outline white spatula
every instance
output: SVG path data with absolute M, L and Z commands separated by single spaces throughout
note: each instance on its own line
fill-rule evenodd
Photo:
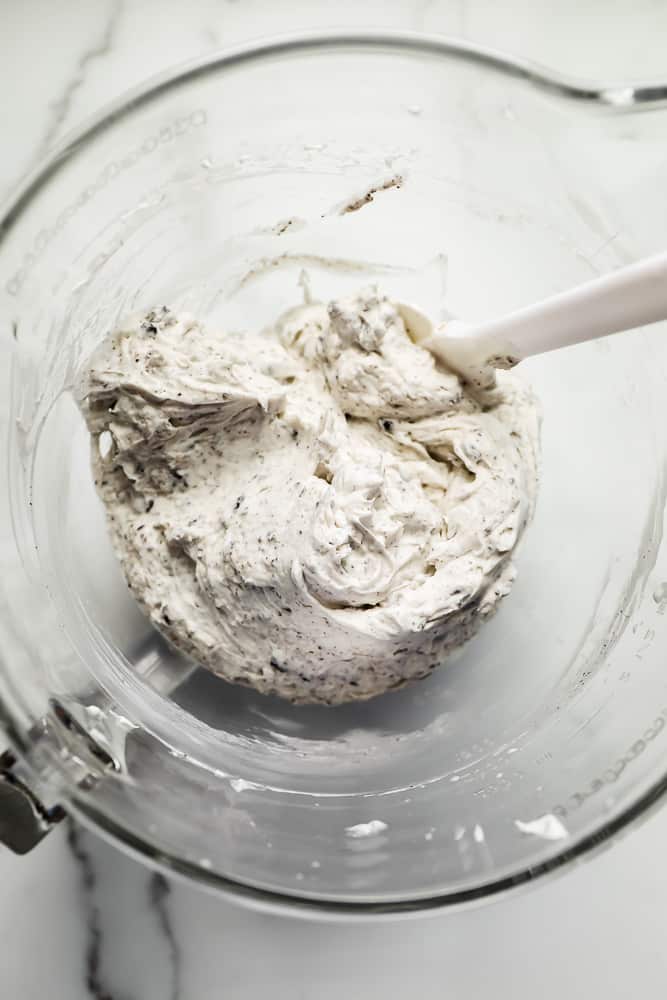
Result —
M 512 367 L 524 358 L 667 319 L 667 252 L 638 262 L 495 320 L 475 325 L 452 319 L 436 326 L 418 309 L 405 303 L 396 303 L 410 336 L 469 382 L 481 388 L 492 387 L 495 380 L 494 369 Z

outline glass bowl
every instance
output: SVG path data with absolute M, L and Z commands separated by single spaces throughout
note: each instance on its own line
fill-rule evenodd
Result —
M 56 802 L 133 851 L 204 883 L 255 901 L 344 914 L 421 910 L 492 895 L 562 865 L 609 837 L 661 796 L 665 785 L 667 551 L 662 539 L 667 448 L 666 339 L 659 327 L 570 349 L 522 365 L 543 405 L 543 474 L 537 514 L 518 552 L 519 579 L 497 616 L 446 666 L 422 682 L 366 703 L 337 708 L 297 707 L 226 684 L 173 652 L 136 609 L 115 561 L 91 478 L 87 435 L 70 391 L 80 364 L 117 321 L 131 312 L 167 302 L 236 329 L 257 329 L 299 301 L 302 270 L 321 299 L 377 282 L 391 296 L 416 302 L 436 316 L 443 306 L 468 319 L 483 319 L 567 287 L 657 248 L 667 225 L 662 158 L 665 89 L 585 86 L 471 46 L 413 35 L 366 35 L 290 40 L 198 62 L 126 96 L 62 146 L 18 190 L 0 224 L 0 295 L 4 351 L 2 408 L 8 459 L 3 485 L 0 701 L 18 770 L 44 802 Z

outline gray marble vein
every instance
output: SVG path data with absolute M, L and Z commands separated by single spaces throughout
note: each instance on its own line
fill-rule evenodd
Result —
M 113 940 L 107 943 L 106 936 L 110 929 L 112 939 L 117 932 L 118 904 L 110 894 L 109 865 L 114 885 L 116 879 L 123 881 L 123 872 L 127 870 L 126 860 L 107 849 L 98 854 L 102 845 L 71 821 L 67 829 L 67 844 L 80 875 L 80 894 L 85 937 L 84 977 L 87 994 L 93 1000 L 141 1000 L 141 994 L 136 998 L 125 991 L 119 992 L 111 986 L 104 971 L 106 966 L 112 975 L 115 970 Z M 160 951 L 166 950 L 166 957 L 158 963 L 167 979 L 159 1000 L 180 1000 L 182 993 L 182 966 L 181 947 L 174 928 L 169 900 L 172 888 L 162 873 L 147 873 L 145 895 L 148 906 L 146 911 L 139 905 L 123 896 L 126 915 L 141 936 L 149 939 L 148 928 L 152 922 L 157 932 L 156 944 Z
M 170 969 L 170 1000 L 179 1000 L 181 993 L 181 950 L 172 923 L 171 917 L 167 903 L 171 890 L 166 878 L 160 872 L 152 873 L 148 886 L 149 903 L 156 916 L 159 929 L 168 946 Z
M 124 0 L 111 0 L 101 35 L 95 42 L 82 52 L 77 61 L 74 72 L 67 82 L 60 96 L 51 104 L 52 112 L 47 129 L 43 136 L 35 153 L 35 159 L 39 159 L 42 154 L 46 152 L 56 138 L 67 119 L 77 91 L 85 84 L 90 66 L 97 60 L 108 55 L 111 51 L 123 8 Z
M 103 940 L 100 910 L 95 898 L 97 879 L 94 865 L 90 854 L 84 846 L 84 835 L 74 823 L 70 822 L 68 826 L 67 839 L 68 846 L 80 872 L 86 936 L 85 967 L 85 981 L 88 994 L 94 1000 L 122 1000 L 110 992 L 102 978 L 102 956 Z

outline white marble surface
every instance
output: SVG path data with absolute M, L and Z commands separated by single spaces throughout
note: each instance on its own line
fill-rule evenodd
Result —
M 667 833 L 667 812 L 661 812 L 611 850 L 552 881 L 492 905 L 406 923 L 349 926 L 305 923 L 254 913 L 149 872 L 91 835 L 61 827 L 32 854 L 21 860 L 0 849 L 0 996 L 13 1000 L 85 1000 L 207 1000 L 215 998 L 253 999 L 268 993 L 276 1000 L 331 1000 L 347 995 L 364 1000 L 467 998 L 589 997 L 626 998 L 639 992 L 660 995 L 667 972 L 664 926 L 667 915 L 667 865 L 663 848 Z M 309 0 L 107 0 L 3 0 L 0 39 L 0 136 L 0 195 L 57 139 L 110 97 L 161 68 L 190 57 L 253 38 L 312 26 L 383 25 L 456 34 L 532 57 L 574 73 L 632 79 L 666 72 L 667 5 L 661 0 L 519 0 L 370 0 L 332 4 Z

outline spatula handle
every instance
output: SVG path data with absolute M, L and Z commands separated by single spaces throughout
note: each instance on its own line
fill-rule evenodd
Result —
M 469 328 L 469 334 L 476 338 L 492 339 L 511 344 L 520 358 L 545 352 L 667 319 L 667 252 L 637 262 L 498 319 Z

